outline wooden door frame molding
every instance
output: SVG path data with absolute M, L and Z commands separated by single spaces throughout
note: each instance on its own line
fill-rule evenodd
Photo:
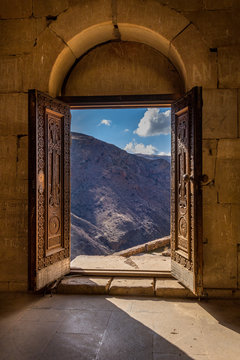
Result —
M 202 295 L 203 287 L 203 255 L 202 232 L 202 190 L 201 186 L 202 174 L 202 87 L 195 87 L 187 93 L 173 104 L 171 124 L 171 213 L 171 228 L 171 234 L 172 270 L 173 275 L 180 280 L 181 275 L 183 275 L 182 281 L 186 287 L 188 281 L 193 283 L 192 291 L 199 296 Z M 190 230 L 189 228 L 190 243 L 187 252 L 189 252 L 188 257 L 184 256 L 180 251 L 175 250 L 175 246 L 178 241 L 178 225 L 176 222 L 178 210 L 177 196 L 178 187 L 176 171 L 177 169 L 177 123 L 176 116 L 186 113 L 190 114 L 189 143 L 190 154 L 189 165 L 192 165 L 193 179 L 191 180 L 193 188 L 193 198 L 189 200 L 189 212 L 192 207 L 192 218 L 190 212 Z M 190 273 L 192 277 L 190 280 Z
M 149 95 L 130 95 L 92 96 L 59 96 L 57 99 L 69 105 L 73 109 L 78 109 L 111 108 L 129 108 L 152 107 L 170 107 L 173 102 L 177 100 L 181 96 L 178 94 L 163 94 L 159 95 L 155 94 L 151 94 Z

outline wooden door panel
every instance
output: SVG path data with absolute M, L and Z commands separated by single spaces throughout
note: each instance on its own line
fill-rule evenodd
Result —
M 29 173 L 30 180 L 29 193 L 30 202 L 29 205 L 29 232 L 30 264 L 29 268 L 30 278 L 30 288 L 37 290 L 69 271 L 70 267 L 70 108 L 65 104 L 53 99 L 46 95 L 35 90 L 31 90 L 29 94 Z
M 201 185 L 200 187 L 202 168 L 202 155 L 201 140 L 202 136 L 201 125 L 201 111 L 202 107 L 201 88 L 196 87 L 172 105 L 172 135 L 171 189 L 171 242 L 172 274 L 182 283 L 195 293 L 201 292 L 202 270 L 202 206 Z

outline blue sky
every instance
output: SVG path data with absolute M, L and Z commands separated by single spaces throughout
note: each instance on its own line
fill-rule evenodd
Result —
M 171 140 L 170 135 L 170 108 L 138 108 L 136 109 L 105 109 L 71 110 L 72 118 L 71 131 L 90 135 L 101 140 L 115 145 L 131 153 L 140 153 L 151 154 L 170 155 Z

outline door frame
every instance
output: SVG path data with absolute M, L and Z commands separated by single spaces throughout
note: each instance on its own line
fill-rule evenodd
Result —
M 56 98 L 69 105 L 71 109 L 81 109 L 113 108 L 130 108 L 153 107 L 170 107 L 173 102 L 177 100 L 181 96 L 178 94 L 162 94 L 160 95 L 154 94 L 150 95 L 115 95 L 107 96 L 109 95 L 97 96 L 60 96 Z
M 199 180 L 198 182 L 199 186 L 197 193 L 195 216 L 198 226 L 194 230 L 194 236 L 197 240 L 195 244 L 196 258 L 196 280 L 197 292 L 200 294 L 203 288 L 203 250 L 202 227 L 202 197 L 200 183 L 201 185 L 202 167 L 202 123 L 201 118 L 202 114 L 198 115 L 199 111 L 201 114 L 202 102 L 202 91 L 201 87 L 195 87 L 188 93 L 182 94 L 161 94 L 139 95 L 133 95 L 89 96 L 61 96 L 57 98 L 69 105 L 71 109 L 86 109 L 109 108 L 129 108 L 152 107 L 171 107 L 171 113 L 172 111 L 172 104 L 177 102 L 181 99 L 188 98 L 191 91 L 195 94 L 199 92 L 198 103 L 194 102 L 193 107 L 195 109 L 194 120 L 194 133 L 193 135 L 195 139 L 194 150 L 195 157 L 197 156 L 198 160 L 196 164 L 196 174 Z M 170 222 L 170 237 L 172 234 L 172 219 Z M 171 141 L 171 157 L 173 156 L 172 151 L 172 138 Z M 171 183 L 172 171 L 172 167 L 171 165 L 170 183 Z M 172 246 L 172 239 L 170 239 L 170 246 Z M 170 202 L 171 202 L 172 195 L 171 193 Z M 172 119 L 171 121 L 171 127 L 172 125 Z
M 163 107 L 170 107 L 175 101 L 181 97 L 179 94 L 152 94 L 148 95 L 115 95 L 107 96 L 109 95 L 97 96 L 59 96 L 54 100 L 63 102 L 71 108 L 69 109 L 85 109 L 116 108 L 130 108 Z M 197 266 L 201 265 L 201 271 L 202 269 L 202 254 L 200 251 L 197 258 Z M 202 247 L 202 237 L 199 233 L 198 240 L 198 246 L 200 250 Z M 201 142 L 202 143 L 202 139 L 199 134 L 197 143 L 200 147 L 199 154 L 202 150 Z M 32 255 L 30 250 L 29 268 L 31 267 L 32 259 Z M 198 286 L 202 281 L 202 274 L 198 280 Z M 171 230 L 170 233 L 171 236 Z

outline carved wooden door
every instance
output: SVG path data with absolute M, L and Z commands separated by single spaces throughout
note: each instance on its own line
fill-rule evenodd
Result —
M 30 90 L 29 95 L 29 198 L 29 247 L 30 251 L 29 255 L 30 259 L 29 266 L 30 289 L 34 290 L 38 290 L 70 271 L 70 122 L 71 118 L 69 106 L 46 95 L 35 90 Z
M 200 295 L 202 287 L 202 201 L 201 190 L 202 162 L 202 154 L 201 141 L 202 137 L 201 122 L 202 105 L 201 88 L 195 87 L 182 98 L 175 102 L 172 106 L 171 131 L 172 152 L 171 171 L 171 267 L 173 276 L 194 293 Z

